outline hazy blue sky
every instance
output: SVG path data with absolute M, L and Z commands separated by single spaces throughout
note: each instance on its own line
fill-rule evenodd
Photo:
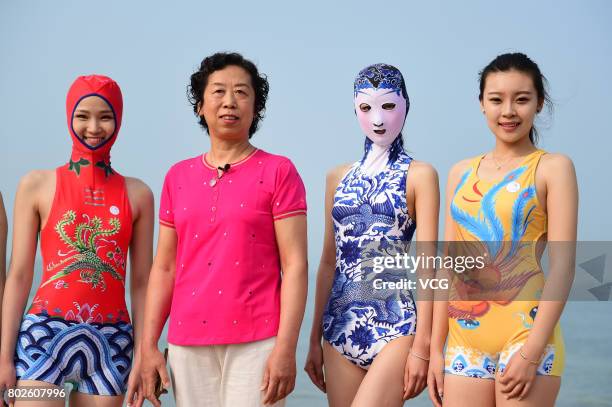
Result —
M 208 138 L 200 129 L 185 96 L 187 80 L 203 57 L 220 50 L 238 51 L 254 61 L 268 75 L 271 88 L 266 118 L 252 142 L 268 151 L 289 156 L 300 170 L 308 191 L 311 283 L 321 249 L 325 171 L 336 165 L 361 158 L 363 138 L 352 108 L 352 80 L 359 70 L 370 63 L 385 62 L 397 66 L 404 74 L 412 105 L 404 131 L 406 145 L 415 158 L 432 163 L 439 170 L 442 187 L 453 162 L 490 150 L 494 142 L 477 104 L 477 72 L 498 54 L 520 50 L 535 59 L 549 80 L 555 105 L 554 116 L 543 121 L 541 146 L 550 151 L 567 153 L 575 162 L 580 188 L 579 238 L 583 240 L 612 240 L 610 172 L 612 69 L 612 1 L 394 1 L 283 1 L 239 2 L 181 1 L 177 2 L 125 1 L 0 0 L 0 136 L 2 141 L 0 183 L 10 217 L 18 178 L 33 168 L 54 168 L 69 159 L 70 143 L 65 121 L 64 103 L 67 89 L 77 75 L 94 73 L 107 74 L 119 82 L 124 94 L 124 122 L 113 152 L 113 166 L 123 174 L 142 178 L 154 191 L 157 201 L 165 172 L 175 162 L 207 150 Z M 568 380 L 563 388 L 561 405 L 576 405 L 579 396 L 597 400 L 608 399 L 604 375 L 591 374 L 609 369 L 594 349 L 606 349 L 603 335 L 596 344 L 568 356 Z M 577 326 L 584 316 L 570 304 L 567 343 L 575 352 L 580 332 L 589 332 L 593 325 Z M 295 400 L 322 400 L 301 372 Z M 306 340 L 310 322 L 307 314 L 301 340 Z M 416 405 L 428 405 L 425 395 Z
M 407 146 L 415 157 L 434 164 L 444 185 L 449 167 L 457 160 L 489 150 L 494 142 L 477 105 L 477 72 L 499 53 L 520 50 L 533 57 L 548 78 L 556 105 L 554 116 L 543 123 L 542 148 L 566 153 L 575 161 L 580 185 L 580 239 L 611 240 L 612 219 L 606 214 L 611 200 L 608 159 L 612 145 L 609 128 L 612 61 L 612 3 L 605 1 L 512 1 L 495 6 L 489 1 L 366 2 L 362 1 L 258 2 L 225 2 L 183 1 L 172 4 L 155 2 L 5 1 L 0 2 L 0 102 L 2 149 L 0 186 L 10 212 L 18 179 L 32 168 L 52 168 L 67 160 L 70 147 L 64 112 L 65 93 L 76 75 L 102 72 L 119 81 L 125 100 L 123 127 L 113 151 L 113 164 L 121 173 L 142 178 L 158 196 L 164 174 L 172 163 L 207 150 L 209 138 L 200 130 L 184 95 L 188 78 L 204 56 L 219 50 L 237 50 L 253 60 L 268 75 L 271 88 L 266 118 L 252 142 L 269 151 L 289 156 L 300 170 L 308 190 L 312 262 L 320 251 L 324 174 L 330 167 L 360 158 L 363 138 L 352 109 L 352 80 L 361 67 L 377 62 L 392 63 L 404 72 L 412 105 L 404 131 Z

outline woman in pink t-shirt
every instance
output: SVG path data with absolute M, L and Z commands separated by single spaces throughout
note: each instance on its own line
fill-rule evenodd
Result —
M 204 59 L 199 70 L 192 75 L 189 91 L 195 113 L 210 136 L 211 148 L 209 152 L 179 162 L 171 167 L 166 176 L 161 196 L 159 244 L 148 287 L 145 316 L 143 380 L 147 397 L 156 405 L 160 404 L 153 394 L 155 377 L 159 374 L 165 386 L 170 380 L 156 342 L 169 315 L 169 361 L 177 406 L 240 406 L 281 405 L 296 383 L 295 354 L 298 335 L 305 307 L 307 284 L 305 188 L 295 168 L 289 159 L 259 150 L 249 142 L 263 116 L 268 90 L 267 80 L 260 75 L 255 65 L 238 54 L 218 53 Z

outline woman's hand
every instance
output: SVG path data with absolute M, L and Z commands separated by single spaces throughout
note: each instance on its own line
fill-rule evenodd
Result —
M 311 343 L 307 357 L 304 369 L 315 386 L 325 393 L 326 389 L 323 371 L 323 355 L 322 348 L 320 340 L 319 342 Z
M 144 401 L 144 397 L 141 376 L 141 365 L 139 361 L 134 361 L 129 377 L 128 382 L 126 397 L 127 407 L 141 407 Z
M 160 376 L 162 384 L 166 390 L 170 385 L 169 375 L 166 366 L 166 361 L 162 353 L 155 347 L 154 347 L 143 350 L 140 371 L 141 384 L 144 397 L 150 401 L 155 407 L 160 407 L 161 403 L 155 394 L 157 379 Z
M 405 365 L 404 376 L 404 390 L 403 399 L 406 400 L 418 396 L 424 389 L 427 383 L 427 377 L 429 361 L 425 359 L 429 356 L 426 354 L 414 353 L 411 348 Z
M 0 392 L 3 400 L 4 398 L 4 393 L 7 389 L 16 387 L 16 372 L 13 361 L 7 361 L 5 362 L 0 362 Z
M 444 385 L 444 369 L 445 365 L 443 352 L 440 351 L 430 353 L 430 359 L 427 383 L 429 396 L 435 407 L 442 407 L 442 401 Z
M 498 381 L 502 386 L 501 391 L 505 396 L 507 400 L 518 397 L 519 401 L 527 396 L 534 382 L 536 376 L 537 366 L 536 364 L 531 362 L 520 355 L 522 348 L 513 354 L 508 363 L 504 371 L 498 376 Z
M 293 390 L 295 386 L 296 372 L 296 366 L 295 353 L 296 352 L 275 346 L 267 360 L 261 387 L 260 389 L 264 392 L 262 404 L 273 404 L 289 395 Z

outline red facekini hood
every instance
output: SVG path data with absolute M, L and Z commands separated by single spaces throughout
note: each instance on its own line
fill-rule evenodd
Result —
M 114 173 L 110 165 L 110 150 L 116 139 L 121 126 L 123 105 L 122 94 L 118 84 L 110 78 L 102 75 L 79 76 L 71 86 L 67 94 L 66 105 L 67 122 L 73 145 L 69 167 L 86 183 L 95 185 L 102 179 L 106 178 Z M 109 106 L 113 113 L 115 121 L 115 130 L 109 138 L 98 146 L 92 147 L 86 144 L 75 132 L 73 126 L 74 112 L 79 104 L 85 97 L 96 96 L 104 100 Z

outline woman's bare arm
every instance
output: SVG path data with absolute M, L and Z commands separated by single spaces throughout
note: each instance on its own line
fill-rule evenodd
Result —
M 436 252 L 435 244 L 438 237 L 438 223 L 440 199 L 438 175 L 435 169 L 428 163 L 413 161 L 410 166 L 407 183 L 413 186 L 415 214 L 417 226 L 416 233 L 416 255 L 435 256 Z M 430 348 L 433 306 L 433 296 L 430 289 L 423 289 L 417 281 L 417 299 L 416 303 L 418 319 L 416 333 L 412 349 L 416 354 L 428 358 Z M 417 272 L 418 279 L 424 282 L 434 277 L 434 269 L 421 267 Z
M 311 344 L 321 344 L 322 332 L 322 316 L 330 294 L 334 276 L 336 263 L 336 250 L 332 212 L 335 191 L 343 175 L 347 172 L 348 166 L 345 165 L 334 169 L 327 174 L 326 181 L 325 206 L 325 226 L 323 247 L 317 273 L 314 310 L 310 339 Z
M 130 243 L 130 283 L 131 317 L 134 330 L 135 356 L 137 360 L 141 357 L 140 352 L 141 337 L 143 330 L 144 304 L 148 279 L 152 264 L 154 208 L 154 200 L 152 192 L 144 182 L 134 178 L 125 178 L 133 215 L 132 235 Z
M 448 333 L 448 305 L 447 296 L 448 292 L 443 290 L 437 290 L 435 296 L 432 327 L 431 344 L 431 351 L 440 353 L 443 352 L 444 347 Z M 444 244 L 443 253 L 448 253 L 448 243 L 452 242 L 456 239 L 455 224 L 451 216 L 450 205 L 453 198 L 455 189 L 459 181 L 461 176 L 468 167 L 469 160 L 463 160 L 453 166 L 449 172 L 445 193 L 445 212 L 444 235 Z M 445 278 L 452 279 L 452 276 L 447 274 L 444 270 L 439 270 L 437 278 Z
M 12 249 L 12 253 L 8 276 L 6 283 L 2 309 L 2 324 L 0 358 L 0 363 L 13 363 L 17 334 L 32 284 L 37 242 L 41 221 L 39 203 L 40 191 L 44 189 L 45 183 L 49 182 L 48 171 L 34 171 L 21 178 L 15 198 Z
M 539 359 L 560 317 L 573 281 L 575 268 L 575 244 L 577 236 L 578 190 L 576 175 L 572 161 L 568 157 L 557 154 L 547 154 L 542 157 L 538 169 L 542 171 L 546 184 L 546 203 L 548 223 L 547 233 L 549 257 L 549 272 L 543 291 L 534 323 L 523 349 L 524 354 L 531 360 Z
M 336 250 L 332 212 L 335 191 L 341 179 L 350 166 L 348 165 L 343 165 L 332 170 L 328 173 L 326 179 L 325 205 L 325 223 L 323 247 L 317 274 L 312 327 L 311 328 L 309 352 L 306 361 L 304 369 L 313 383 L 322 391 L 326 392 L 323 370 L 322 341 L 322 319 L 325 307 L 328 301 L 333 283 L 336 263 Z
M 275 231 L 280 257 L 282 274 L 281 293 L 281 306 L 279 327 L 276 346 L 285 347 L 295 350 L 304 313 L 307 293 L 308 275 L 306 215 L 301 215 L 275 221 Z
M 441 407 L 443 394 L 444 382 L 444 355 L 443 353 L 448 334 L 448 290 L 437 289 L 434 294 L 434 298 L 430 352 L 430 363 L 427 383 L 429 396 L 433 404 L 437 407 Z M 451 216 L 450 207 L 454 194 L 455 189 L 463 172 L 467 169 L 470 161 L 469 159 L 460 162 L 454 165 L 449 172 L 445 193 L 445 212 L 444 235 L 444 243 L 443 254 L 448 253 L 448 244 L 456 239 L 455 232 L 455 225 Z M 452 280 L 452 275 L 449 274 L 447 270 L 441 269 L 436 272 L 436 278 L 441 279 L 448 279 L 449 285 Z
M 2 301 L 6 276 L 6 250 L 8 227 L 8 223 L 4 204 L 2 195 L 0 192 L 0 316 L 2 313 Z
M 157 344 L 164 326 L 169 315 L 174 285 L 176 266 L 177 234 L 175 229 L 171 227 L 160 225 L 158 242 L 156 254 L 150 274 L 146 293 L 142 345 L 144 348 L 157 349 Z
M 167 387 L 170 383 L 165 360 L 158 348 L 158 342 L 167 319 L 169 315 L 174 287 L 176 267 L 177 235 L 175 228 L 165 226 L 160 224 L 157 250 L 148 280 L 145 302 L 143 329 L 141 344 L 142 351 L 141 370 L 141 377 L 144 396 L 156 407 L 161 405 L 154 395 L 156 378 L 159 373 L 163 384 Z
M 439 186 L 437 173 L 431 165 L 420 161 L 412 161 L 407 176 L 407 200 L 409 208 L 414 207 L 412 218 L 416 221 L 416 248 L 415 255 L 425 258 L 436 255 L 436 244 L 438 228 L 439 204 Z M 416 272 L 416 304 L 417 316 L 415 337 L 404 369 L 404 389 L 403 398 L 407 399 L 415 397 L 422 392 L 426 385 L 428 374 L 428 362 L 430 358 L 430 348 L 433 306 L 433 294 L 431 286 L 422 286 L 434 278 L 434 268 L 428 265 L 423 265 L 409 272 Z
M 274 223 L 276 239 L 279 251 L 282 274 L 279 327 L 274 348 L 268 358 L 264 374 L 262 386 L 264 393 L 262 400 L 263 404 L 271 404 L 286 397 L 294 389 L 296 376 L 295 355 L 299 333 L 304 314 L 306 301 L 308 280 L 306 215 L 299 215 L 279 220 Z

